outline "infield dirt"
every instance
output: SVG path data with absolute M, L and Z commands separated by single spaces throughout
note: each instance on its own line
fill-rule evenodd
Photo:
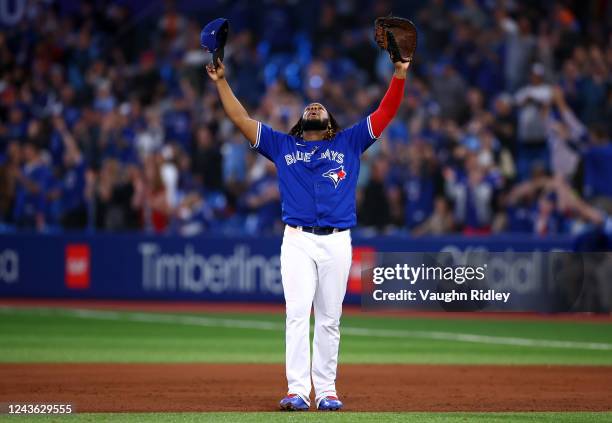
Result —
M 154 412 L 187 411 L 274 411 L 285 392 L 284 366 L 276 364 L 0 364 L 0 403 L 72 403 L 78 412 Z M 570 366 L 362 365 L 348 364 L 339 366 L 338 389 L 348 411 L 612 411 L 612 367 Z

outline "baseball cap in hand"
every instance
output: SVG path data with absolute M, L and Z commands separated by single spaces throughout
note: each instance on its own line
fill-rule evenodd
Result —
M 217 18 L 206 25 L 202 30 L 200 36 L 201 46 L 204 50 L 213 54 L 213 64 L 217 66 L 217 59 L 221 59 L 223 62 L 224 54 L 224 47 L 227 40 L 229 29 L 229 21 L 224 18 Z

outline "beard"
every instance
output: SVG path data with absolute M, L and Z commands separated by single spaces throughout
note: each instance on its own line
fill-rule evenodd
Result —
M 327 119 L 304 119 L 302 123 L 302 130 L 305 131 L 318 131 L 327 129 L 327 128 L 329 124 L 329 118 L 325 118 Z

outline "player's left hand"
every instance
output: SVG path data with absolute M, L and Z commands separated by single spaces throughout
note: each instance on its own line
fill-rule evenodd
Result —
M 406 78 L 407 72 L 410 66 L 411 62 L 411 61 L 404 62 L 400 61 L 396 61 L 398 62 L 394 62 L 395 71 L 394 75 L 399 78 L 404 79 L 402 78 Z

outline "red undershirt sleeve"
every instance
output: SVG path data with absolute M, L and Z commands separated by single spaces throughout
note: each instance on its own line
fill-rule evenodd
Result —
M 372 132 L 377 139 L 395 116 L 400 106 L 403 96 L 405 83 L 405 79 L 400 79 L 393 76 L 389 87 L 378 108 L 370 116 Z

